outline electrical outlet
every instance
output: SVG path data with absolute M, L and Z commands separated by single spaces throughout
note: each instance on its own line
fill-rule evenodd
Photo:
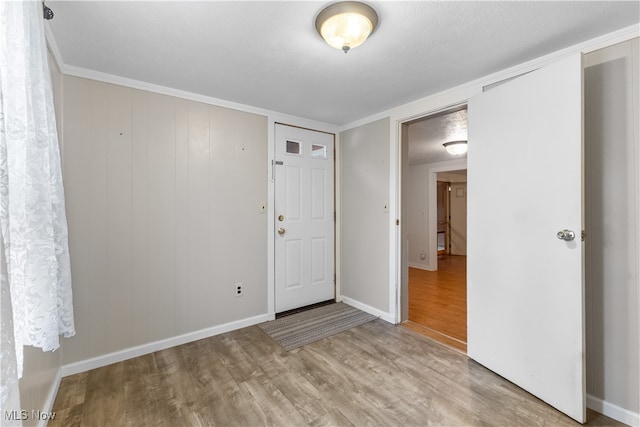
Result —
M 234 284 L 235 295 L 236 297 L 240 297 L 243 296 L 243 283 L 241 282 Z

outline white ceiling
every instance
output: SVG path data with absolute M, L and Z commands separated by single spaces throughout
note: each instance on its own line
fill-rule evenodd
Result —
M 64 68 L 77 67 L 168 87 L 337 125 L 348 123 L 572 45 L 640 22 L 640 2 L 585 1 L 581 2 L 442 2 L 420 1 L 411 2 L 377 1 L 368 2 L 379 14 L 379 27 L 365 44 L 347 54 L 327 46 L 315 31 L 314 20 L 319 11 L 330 2 L 301 1 L 255 2 L 147 2 L 51 1 L 46 2 L 56 14 L 49 25 Z

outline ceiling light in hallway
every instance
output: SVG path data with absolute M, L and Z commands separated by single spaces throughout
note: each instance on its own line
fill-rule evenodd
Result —
M 456 155 L 463 154 L 467 152 L 467 141 L 465 140 L 460 140 L 456 141 L 445 142 L 443 145 L 449 154 Z

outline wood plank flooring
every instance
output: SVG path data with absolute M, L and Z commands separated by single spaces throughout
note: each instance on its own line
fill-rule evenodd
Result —
M 466 256 L 445 255 L 438 258 L 438 271 L 429 271 L 413 268 L 409 269 L 409 317 L 410 323 L 405 325 L 417 332 L 466 352 L 467 325 L 466 308 Z
M 402 327 L 397 327 L 379 319 L 287 353 L 256 326 L 245 328 L 64 378 L 61 383 L 53 409 L 57 415 L 48 426 L 392 426 L 417 426 L 436 425 L 459 426 L 579 426 L 575 422 L 529 394 L 459 353 Z M 590 412 L 590 425 L 621 425 Z

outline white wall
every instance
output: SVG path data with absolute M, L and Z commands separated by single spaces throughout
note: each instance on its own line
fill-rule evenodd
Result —
M 637 414 L 640 410 L 640 391 L 639 348 L 640 326 L 639 287 L 639 196 L 638 166 L 639 160 L 639 71 L 638 64 L 640 47 L 636 39 L 585 55 L 585 124 L 586 242 L 586 292 L 587 334 L 586 339 L 587 391 L 590 395 L 590 406 L 606 411 L 609 404 Z M 634 421 L 630 417 L 626 422 L 630 424 Z M 636 414 L 635 423 L 640 422 Z
M 64 76 L 63 159 L 77 335 L 64 344 L 63 363 L 68 364 L 154 343 L 162 347 L 213 334 L 216 327 L 247 319 L 262 320 L 267 311 L 267 214 L 259 212 L 259 206 L 267 201 L 267 117 L 76 77 Z M 233 291 L 236 281 L 244 284 L 244 296 L 235 298 Z
M 29 346 L 24 346 L 24 355 L 23 376 L 20 380 L 19 385 L 20 389 L 21 409 L 27 411 L 27 419 L 23 421 L 23 426 L 27 426 L 38 425 L 40 420 L 36 417 L 33 417 L 33 411 L 41 411 L 47 413 L 51 411 L 57 390 L 59 378 L 59 369 L 61 365 L 61 349 L 54 352 L 43 352 L 41 349 Z M 67 340 L 61 338 L 63 347 Z
M 421 164 L 408 167 L 406 192 L 403 196 L 406 204 L 407 218 L 407 228 L 408 250 L 409 266 L 427 270 L 432 270 L 437 260 L 430 259 L 431 251 L 429 251 L 429 180 L 429 164 Z
M 341 133 L 339 141 L 341 192 L 341 226 L 340 230 L 341 248 L 341 293 L 345 300 L 365 308 L 374 308 L 369 312 L 389 313 L 390 308 L 388 280 L 389 276 L 388 255 L 389 241 L 389 213 L 385 212 L 384 204 L 389 202 L 389 119 L 381 119 L 363 126 L 357 127 Z

